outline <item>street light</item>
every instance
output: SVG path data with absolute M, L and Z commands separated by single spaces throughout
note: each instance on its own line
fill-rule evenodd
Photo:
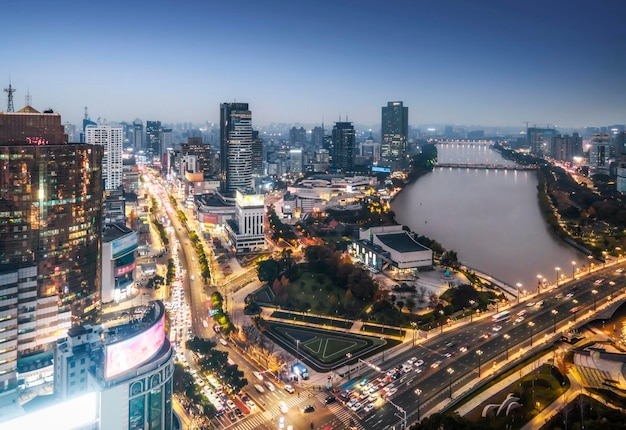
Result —
M 351 380 L 351 367 L 349 363 L 345 363 L 348 365 L 349 375 L 349 380 Z M 353 355 L 349 352 L 345 354 L 348 360 L 349 361 L 352 356 Z
M 541 281 L 543 277 L 541 274 L 538 274 L 537 277 L 538 278 L 537 293 L 540 293 L 541 283 Z
M 593 297 L 594 301 L 594 311 L 596 311 L 596 296 L 598 292 L 597 290 L 593 289 L 592 292 Z
M 516 282 L 517 292 L 517 302 L 519 305 L 520 297 L 519 298 L 520 291 L 521 286 L 522 288 L 522 283 L 518 282 L 517 284 Z
M 417 396 L 417 420 L 419 423 L 420 419 L 420 397 L 422 393 L 422 390 L 418 388 L 414 391 Z
M 572 262 L 572 280 L 576 279 L 575 278 L 575 271 L 576 261 L 572 261 L 571 264 Z
M 556 287 L 560 286 L 559 285 L 559 271 L 561 270 L 560 267 L 555 267 L 556 275 Z
M 531 321 L 531 322 L 528 323 L 528 325 L 530 328 L 530 345 L 532 348 L 533 344 L 533 328 L 535 324 L 535 323 Z
M 410 323 L 413 329 L 413 346 L 415 346 L 415 336 L 417 325 L 417 323 L 416 322 L 412 322 Z
M 588 256 L 589 263 L 588 270 L 589 268 L 589 273 L 591 273 L 592 262 L 593 256 L 591 255 Z
M 296 361 L 296 365 L 298 365 L 299 357 L 299 344 L 300 340 L 298 339 L 296 340 L 297 348 Z
M 452 395 L 451 382 L 452 374 L 454 373 L 454 369 L 450 368 L 448 368 L 447 371 L 449 374 L 449 395 L 450 399 L 452 399 Z
M 510 335 L 506 334 L 505 333 L 503 337 L 504 337 L 506 341 L 506 358 L 508 361 L 509 355 L 509 343 Z
M 478 376 L 480 379 L 481 375 L 481 356 L 483 355 L 483 351 L 481 350 L 477 350 L 476 353 L 478 357 Z
M 556 331 L 556 319 L 558 312 L 558 310 L 554 309 L 551 312 L 553 316 L 553 333 L 557 332 Z

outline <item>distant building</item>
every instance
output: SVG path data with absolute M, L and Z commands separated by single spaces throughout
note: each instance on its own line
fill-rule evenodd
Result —
M 303 151 L 300 147 L 296 149 L 292 149 L 289 151 L 290 165 L 290 173 L 296 176 L 301 175 L 304 171 L 304 160 L 303 155 L 304 157 Z
M 589 165 L 594 173 L 603 173 L 608 174 L 610 167 L 610 158 L 611 148 L 610 136 L 605 133 L 593 133 L 591 140 L 591 146 L 589 150 Z
M 193 137 L 189 137 L 187 143 L 181 144 L 180 157 L 184 157 L 190 155 L 194 155 L 197 161 L 197 169 L 207 176 L 211 174 L 212 161 L 211 156 L 211 149 L 210 145 L 203 143 L 202 138 Z
M 133 149 L 134 148 L 135 152 L 145 151 L 146 149 L 144 138 L 144 133 L 143 122 L 139 119 L 133 120 L 132 144 Z
M 289 139 L 290 147 L 294 148 L 295 147 L 303 147 L 307 143 L 306 136 L 306 130 L 302 127 L 298 128 L 292 127 L 289 134 Z
M 366 157 L 370 160 L 371 164 L 378 165 L 381 160 L 381 146 L 379 142 L 375 142 L 371 134 L 368 138 L 360 144 L 360 154 L 362 157 Z
M 122 160 L 123 150 L 123 127 L 113 127 L 106 125 L 88 125 L 85 131 L 85 141 L 87 144 L 100 145 L 104 147 L 104 155 L 102 161 L 102 172 L 105 185 L 105 190 L 116 190 L 122 183 L 122 176 L 123 164 Z
M 324 131 L 323 126 L 321 127 L 317 127 L 317 126 L 312 129 L 311 135 L 311 139 L 310 143 L 313 149 L 319 149 L 323 147 L 324 135 Z
M 263 139 L 259 136 L 259 132 L 253 129 L 253 136 L 251 148 L 252 152 L 251 165 L 252 174 L 256 176 L 260 176 L 264 175 L 263 159 Z
M 359 235 L 360 241 L 351 246 L 351 251 L 352 255 L 363 259 L 369 252 L 377 252 L 378 257 L 383 260 L 387 260 L 387 266 L 392 266 L 402 270 L 411 269 L 421 269 L 433 267 L 433 252 L 428 248 L 418 243 L 410 232 L 404 230 L 403 226 L 399 225 L 389 226 L 373 227 L 369 229 L 360 231 Z M 375 262 L 375 267 L 381 267 L 385 264 L 378 261 L 370 256 L 368 261 L 366 258 L 364 262 L 371 261 Z M 381 248 L 373 248 L 372 244 L 377 246 Z M 383 250 L 378 253 L 376 249 Z M 366 252 L 362 251 L 364 248 Z
M 572 136 L 559 134 L 552 137 L 550 149 L 550 157 L 555 160 L 572 162 L 574 156 L 582 156 L 582 137 L 578 135 L 579 134 L 574 132 Z
M 550 155 L 550 145 L 553 136 L 557 135 L 556 129 L 552 128 L 529 127 L 527 130 L 527 137 L 529 148 L 531 153 L 538 156 Z
M 388 102 L 387 106 L 382 108 L 381 135 L 381 158 L 383 163 L 394 170 L 400 170 L 404 164 L 404 157 L 407 153 L 408 131 L 408 107 L 403 106 L 403 101 L 397 101 L 393 102 Z
M 354 168 L 355 154 L 355 131 L 352 122 L 336 122 L 332 131 L 332 155 L 331 166 L 336 170 L 342 172 L 352 172 Z
M 225 228 L 232 245 L 235 247 L 236 252 L 253 252 L 266 248 L 265 235 L 265 214 L 264 195 L 258 194 L 248 194 L 238 190 L 236 191 L 235 208 L 235 219 L 227 221 Z
M 104 230 L 102 244 L 102 302 L 107 303 L 116 302 L 134 296 L 136 265 L 136 251 L 138 247 L 138 236 L 137 232 L 131 230 L 122 223 L 107 225 Z
M 151 157 L 155 157 L 160 159 L 161 151 L 161 144 L 160 140 L 161 134 L 161 121 L 146 121 L 146 139 L 145 143 L 146 147 L 146 151 Z
M 249 190 L 252 186 L 252 126 L 251 113 L 247 103 L 221 103 L 220 108 L 220 146 L 222 190 L 233 193 L 237 190 Z

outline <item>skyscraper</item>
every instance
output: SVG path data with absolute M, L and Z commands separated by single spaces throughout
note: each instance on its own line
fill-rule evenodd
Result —
M 237 190 L 249 190 L 252 186 L 252 144 L 253 140 L 252 133 L 251 113 L 247 103 L 221 103 L 220 108 L 220 147 L 222 191 L 233 193 Z
M 85 132 L 85 142 L 88 144 L 99 145 L 103 146 L 104 150 L 102 162 L 102 173 L 105 185 L 105 190 L 109 191 L 117 189 L 122 184 L 122 177 L 123 163 L 122 159 L 123 153 L 123 127 L 113 127 L 106 125 L 87 125 Z
M 144 140 L 143 123 L 140 119 L 135 119 L 133 122 L 133 133 L 132 138 L 133 142 L 133 147 L 136 152 L 140 151 L 145 150 Z
M 355 149 L 355 131 L 352 122 L 336 122 L 332 131 L 332 148 L 331 159 L 332 167 L 337 170 L 343 172 L 348 172 L 352 171 L 354 167 Z
M 264 172 L 263 163 L 263 138 L 259 137 L 259 132 L 253 130 L 253 139 L 251 148 L 252 152 L 252 174 L 258 176 L 262 176 Z
M 394 102 L 388 102 L 387 106 L 382 108 L 381 139 L 381 154 L 382 162 L 394 170 L 402 169 L 404 156 L 407 152 L 408 130 L 408 107 L 404 107 L 402 101 L 396 101 Z
M 0 403 L 17 387 L 17 373 L 27 360 L 30 373 L 50 364 L 54 343 L 70 326 L 86 323 L 97 323 L 100 318 L 100 246 L 102 227 L 102 179 L 101 162 L 104 147 L 85 144 L 68 144 L 59 114 L 41 113 L 29 107 L 15 113 L 0 113 L 0 235 L 0 309 L 3 309 L 0 336 Z
M 160 141 L 161 133 L 161 121 L 146 121 L 146 151 L 153 157 L 160 157 L 161 153 L 161 145 Z

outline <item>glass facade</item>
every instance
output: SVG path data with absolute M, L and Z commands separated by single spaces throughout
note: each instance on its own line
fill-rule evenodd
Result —
M 0 273 L 23 267 L 37 266 L 36 298 L 58 297 L 58 312 L 71 311 L 71 324 L 98 323 L 100 316 L 100 256 L 102 192 L 102 180 L 101 171 L 102 147 L 78 144 L 53 145 L 9 144 L 0 141 Z

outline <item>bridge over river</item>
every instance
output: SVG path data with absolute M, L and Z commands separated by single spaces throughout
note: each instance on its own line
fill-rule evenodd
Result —
M 446 162 L 442 163 L 437 163 L 435 167 L 450 168 L 472 169 L 495 170 L 536 170 L 538 166 L 534 165 L 528 165 L 506 164 L 492 164 L 470 163 L 449 163 Z

